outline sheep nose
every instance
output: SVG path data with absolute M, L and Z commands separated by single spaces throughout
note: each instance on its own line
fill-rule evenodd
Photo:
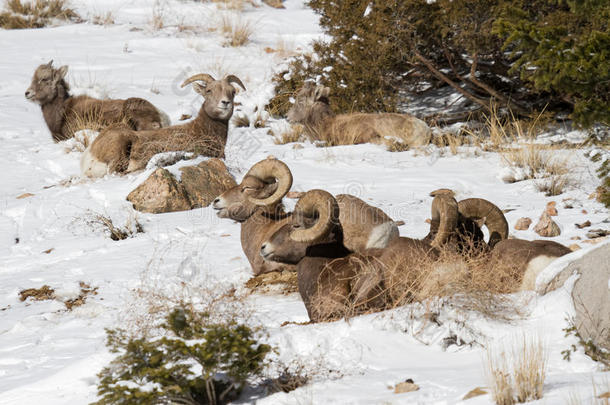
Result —
M 25 96 L 26 98 L 30 98 L 32 93 L 28 90 L 25 92 Z
M 262 245 L 260 250 L 262 251 L 260 252 L 264 252 L 266 248 L 266 246 L 268 245 L 264 244 Z
M 219 202 L 220 204 L 220 200 L 221 199 L 217 198 L 213 201 L 213 205 L 216 206 Z
M 226 100 L 222 100 L 221 103 L 223 106 L 224 107 L 228 107 L 231 103 L 231 101 Z

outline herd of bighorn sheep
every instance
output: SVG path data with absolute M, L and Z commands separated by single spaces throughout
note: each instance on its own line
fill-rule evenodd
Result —
M 533 289 L 537 275 L 551 261 L 570 252 L 568 248 L 555 242 L 542 240 L 530 241 L 508 238 L 508 224 L 502 211 L 492 202 L 476 197 L 457 202 L 451 190 L 443 189 L 432 192 L 430 231 L 422 240 L 400 236 L 396 222 L 381 210 L 352 195 L 342 194 L 334 196 L 323 190 L 315 189 L 302 194 L 292 212 L 286 212 L 283 202 L 293 183 L 292 172 L 285 163 L 274 158 L 268 158 L 253 165 L 238 185 L 224 192 L 212 202 L 218 216 L 241 223 L 241 245 L 255 275 L 281 270 L 296 271 L 299 292 L 312 322 L 333 319 L 341 314 L 341 308 L 348 304 L 355 313 L 383 309 L 395 299 L 386 287 L 398 281 L 408 280 L 412 269 L 425 260 L 434 263 L 446 252 L 464 255 L 475 252 L 483 257 L 487 272 L 493 272 L 496 267 L 508 263 L 513 267 L 521 289 Z M 185 80 L 181 87 L 189 85 L 205 99 L 196 118 L 185 124 L 170 126 L 165 115 L 145 99 L 100 100 L 85 96 L 71 96 L 65 78 L 68 67 L 53 68 L 52 61 L 38 67 L 25 96 L 40 105 L 47 125 L 55 142 L 71 138 L 79 120 L 95 119 L 103 128 L 81 157 L 81 172 L 88 177 L 102 177 L 110 173 L 128 173 L 143 169 L 156 153 L 174 151 L 186 151 L 206 156 L 223 158 L 228 136 L 229 121 L 233 113 L 236 85 L 246 90 L 238 76 L 230 75 L 218 80 L 207 74 L 197 74 Z M 332 114 L 329 103 L 329 88 L 308 83 L 296 95 L 296 100 L 287 117 L 289 121 L 302 124 L 313 138 L 331 132 L 344 132 L 353 138 L 353 143 L 383 143 L 391 137 L 413 146 L 429 143 L 431 130 L 422 120 L 403 114 Z M 487 242 L 481 229 L 484 224 L 489 235 Z

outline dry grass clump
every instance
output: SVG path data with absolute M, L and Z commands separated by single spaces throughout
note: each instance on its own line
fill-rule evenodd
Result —
M 243 114 L 235 114 L 235 115 L 232 120 L 233 123 L 235 127 L 249 127 L 250 125 L 250 120 L 247 115 Z
M 297 274 L 295 271 L 285 270 L 280 271 L 275 271 L 261 274 L 250 279 L 246 283 L 246 287 L 253 293 L 273 293 L 290 294 L 298 291 L 297 280 Z
M 83 114 L 70 114 L 66 124 L 69 132 L 74 133 L 84 130 L 90 130 L 98 132 L 109 127 L 120 127 L 131 128 L 129 119 L 124 116 L 112 122 L 108 122 L 108 117 L 104 115 L 101 108 L 97 108 L 88 111 Z
M 242 46 L 248 43 L 252 34 L 254 33 L 254 23 L 251 21 L 234 14 L 224 14 L 221 18 L 219 26 L 220 32 L 224 35 L 226 39 L 224 43 L 225 46 L 238 47 Z
M 43 286 L 39 288 L 35 288 L 25 289 L 19 292 L 19 298 L 22 302 L 30 298 L 36 301 L 47 300 L 51 300 L 55 298 L 55 294 L 54 289 L 47 285 L 43 285 Z
M 285 127 L 284 126 L 281 130 L 271 131 L 273 136 L 275 144 L 284 144 L 296 142 L 302 142 L 306 137 L 304 131 L 304 126 L 299 124 L 293 124 L 289 126 Z
M 511 405 L 515 403 L 523 403 L 543 398 L 543 388 L 546 375 L 547 357 L 547 350 L 538 336 L 527 337 L 523 335 L 522 339 L 514 341 L 510 350 L 495 351 L 488 347 L 486 359 L 486 369 L 490 383 L 493 397 L 497 405 Z
M 80 290 L 79 296 L 73 299 L 70 299 L 64 302 L 65 305 L 68 310 L 72 310 L 75 307 L 81 306 L 86 303 L 88 296 L 93 295 L 97 295 L 98 287 L 92 287 L 87 283 L 83 281 L 79 282 Z
M 140 223 L 136 215 L 133 215 L 129 217 L 124 227 L 115 226 L 111 218 L 101 214 L 90 213 L 86 223 L 93 227 L 102 227 L 109 236 L 114 241 L 124 240 L 128 238 L 136 236 L 139 233 L 144 233 L 144 228 Z
M 399 307 L 416 302 L 431 303 L 445 301 L 450 302 L 452 307 L 467 311 L 476 311 L 491 319 L 507 320 L 519 315 L 519 309 L 507 294 L 518 290 L 523 275 L 513 265 L 506 263 L 490 263 L 487 255 L 473 248 L 465 248 L 465 252 L 459 254 L 449 250 L 442 251 L 437 258 L 433 258 L 425 251 L 408 257 L 396 255 L 390 258 L 386 257 L 383 262 L 374 257 L 355 255 L 349 259 L 353 261 L 352 268 L 359 269 L 355 276 L 341 275 L 339 284 L 344 283 L 335 294 L 322 294 L 312 298 L 312 309 L 324 319 L 334 319 Z M 344 291 L 349 291 L 347 297 Z
M 60 20 L 76 22 L 80 22 L 81 20 L 77 13 L 72 9 L 68 7 L 66 0 L 38 0 L 32 1 L 12 0 L 8 0 L 5 6 L 5 10 L 0 15 L 0 28 L 11 29 L 41 28 L 53 23 L 54 20 Z
M 106 26 L 115 24 L 114 13 L 111 11 L 106 11 L 108 12 L 96 14 L 92 17 L 91 22 L 96 25 Z
M 243 11 L 247 4 L 252 6 L 256 6 L 253 0 L 212 0 L 212 1 L 225 9 L 237 11 Z

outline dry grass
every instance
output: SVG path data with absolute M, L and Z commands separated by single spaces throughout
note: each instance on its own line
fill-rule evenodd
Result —
M 421 302 L 429 305 L 446 301 L 450 302 L 453 308 L 465 311 L 475 311 L 491 319 L 508 320 L 520 315 L 519 308 L 507 294 L 518 290 L 522 276 L 514 266 L 504 263 L 490 264 L 486 254 L 467 248 L 462 255 L 449 250 L 441 251 L 439 258 L 432 258 L 425 251 L 409 256 L 397 254 L 390 258 L 385 257 L 383 262 L 374 257 L 354 255 L 351 259 L 351 268 L 358 268 L 355 276 L 341 275 L 338 284 L 344 283 L 350 286 L 344 288 L 350 291 L 347 297 L 344 293 L 334 294 L 326 293 L 312 298 L 311 304 L 314 312 L 324 319 L 336 319 L 353 316 L 364 313 L 400 307 L 415 302 Z M 320 288 L 323 291 L 325 281 L 321 281 Z
M 245 19 L 238 15 L 232 14 L 225 14 L 221 17 L 218 29 L 224 35 L 226 39 L 224 43 L 225 46 L 238 47 L 248 44 L 251 36 L 254 32 L 254 23 L 250 20 Z
M 235 114 L 232 120 L 233 123 L 235 127 L 249 127 L 250 125 L 250 120 L 247 115 L 243 114 Z
M 272 130 L 271 132 L 273 136 L 275 144 L 284 144 L 296 142 L 302 142 L 306 138 L 304 132 L 304 127 L 299 124 L 293 124 L 276 131 Z
M 107 12 L 96 14 L 92 17 L 91 22 L 96 25 L 107 26 L 112 25 L 115 23 L 114 14 L 112 11 L 107 11 Z
M 246 287 L 253 293 L 273 293 L 290 294 L 298 291 L 297 280 L 297 275 L 295 271 L 285 270 L 283 271 L 275 271 L 261 274 L 250 279 L 246 283 Z
M 19 292 L 19 297 L 20 301 L 24 301 L 30 298 L 33 300 L 38 301 L 47 300 L 51 300 L 55 298 L 55 294 L 54 289 L 47 285 L 43 285 L 42 287 L 36 289 L 36 288 L 25 289 Z
M 515 339 L 510 349 L 503 348 L 495 350 L 488 347 L 486 359 L 486 370 L 490 383 L 493 397 L 497 405 L 511 405 L 515 403 L 522 403 L 543 398 L 543 391 L 547 362 L 547 351 L 541 339 L 537 336 L 524 336 L 519 339 Z
M 57 20 L 80 22 L 81 20 L 74 10 L 68 7 L 66 0 L 36 0 L 31 2 L 19 0 L 8 0 L 5 6 L 5 10 L 0 15 L 0 28 L 9 29 L 43 28 Z
M 166 26 L 165 21 L 165 11 L 166 5 L 163 0 L 155 0 L 152 10 L 152 14 L 150 22 L 150 25 L 153 31 L 158 31 L 162 29 Z
M 73 113 L 68 116 L 66 124 L 69 132 L 73 134 L 79 131 L 86 130 L 90 130 L 98 132 L 111 126 L 124 127 L 131 128 L 129 120 L 125 116 L 117 117 L 116 121 L 112 122 L 108 122 L 108 117 L 103 115 L 101 108 L 95 108 L 97 109 L 90 110 L 81 115 Z
M 90 213 L 88 218 L 86 220 L 89 225 L 95 228 L 100 228 L 104 229 L 111 239 L 115 241 L 123 240 L 144 232 L 143 226 L 139 222 L 137 215 L 133 215 L 129 216 L 126 223 L 123 227 L 117 226 L 113 223 L 112 219 L 101 214 Z
M 247 4 L 254 6 L 256 4 L 251 0 L 211 0 L 223 8 L 228 10 L 239 11 L 243 11 Z

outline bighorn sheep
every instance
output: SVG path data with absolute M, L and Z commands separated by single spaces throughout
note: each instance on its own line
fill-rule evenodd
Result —
M 332 112 L 328 99 L 330 91 L 328 87 L 316 86 L 308 81 L 297 93 L 295 103 L 286 115 L 289 122 L 302 124 L 310 137 L 314 139 L 329 139 L 348 138 L 350 143 L 386 143 L 393 140 L 414 147 L 428 144 L 431 138 L 431 131 L 427 124 L 415 117 L 406 114 L 384 113 L 357 113 L 336 115 Z
M 74 136 L 75 127 L 79 121 L 94 120 L 102 126 L 109 126 L 113 124 L 122 123 L 135 130 L 142 130 L 159 128 L 168 125 L 167 117 L 149 102 L 140 98 L 129 98 L 125 100 L 99 100 L 84 95 L 74 96 L 69 95 L 69 86 L 64 79 L 69 66 L 63 66 L 57 69 L 52 66 L 53 60 L 46 64 L 41 65 L 36 69 L 30 86 L 25 93 L 26 98 L 37 103 L 41 106 L 44 118 L 55 142 L 65 140 Z
M 458 220 L 449 240 L 458 251 L 470 254 L 483 253 L 487 255 L 486 267 L 491 271 L 498 266 L 510 267 L 516 277 L 520 278 L 520 290 L 534 290 L 537 275 L 553 261 L 562 256 L 571 252 L 570 249 L 554 241 L 540 240 L 529 241 L 518 239 L 507 239 L 509 231 L 507 220 L 501 210 L 494 204 L 487 200 L 476 198 L 468 198 L 457 203 L 458 209 Z M 429 234 L 424 240 L 428 240 L 436 234 L 440 216 L 433 213 Z M 453 191 L 446 189 L 441 189 L 431 193 L 431 196 L 445 195 L 446 199 L 455 201 Z M 485 243 L 479 225 L 486 225 L 490 235 L 489 241 Z
M 278 270 L 281 266 L 274 262 L 264 261 L 260 254 L 260 245 L 285 224 L 291 222 L 291 214 L 284 211 L 281 201 L 292 185 L 292 173 L 286 164 L 276 159 L 271 158 L 259 162 L 252 166 L 239 185 L 226 191 L 214 200 L 213 205 L 219 217 L 232 219 L 241 223 L 241 240 L 242 248 L 251 265 L 255 275 L 271 271 Z M 390 241 L 398 236 L 397 226 L 382 210 L 371 206 L 356 197 L 349 195 L 337 195 L 337 201 L 343 212 L 339 219 L 345 231 L 345 244 L 350 251 L 360 251 L 374 247 L 385 247 Z
M 311 190 L 303 195 L 296 205 L 290 222 L 285 224 L 262 244 L 260 254 L 267 260 L 285 263 L 296 264 L 299 291 L 311 320 L 315 322 L 334 318 L 342 313 L 346 305 L 351 306 L 354 313 L 370 310 L 382 309 L 388 303 L 384 286 L 385 282 L 392 282 L 396 274 L 389 274 L 390 262 L 400 259 L 406 270 L 415 265 L 424 257 L 436 258 L 439 252 L 431 245 L 423 241 L 402 237 L 392 240 L 386 248 L 374 248 L 355 253 L 345 246 L 345 230 L 340 220 L 342 210 L 337 200 L 327 192 L 322 190 Z M 432 245 L 441 246 L 450 234 L 451 222 L 442 220 L 439 231 Z M 436 204 L 434 209 L 446 209 L 442 201 Z
M 237 84 L 245 90 L 245 87 L 239 78 L 231 74 L 220 80 L 215 80 L 211 75 L 202 73 L 191 77 L 182 82 L 182 87 L 192 83 L 194 90 L 205 98 L 204 102 L 196 118 L 186 124 L 153 130 L 135 132 L 125 128 L 110 128 L 102 132 L 85 152 L 81 160 L 81 172 L 90 177 L 101 177 L 109 172 L 124 173 L 143 169 L 153 155 L 163 152 L 176 151 L 193 152 L 212 157 L 223 157 L 228 134 L 228 124 L 233 112 L 236 89 L 232 84 Z

